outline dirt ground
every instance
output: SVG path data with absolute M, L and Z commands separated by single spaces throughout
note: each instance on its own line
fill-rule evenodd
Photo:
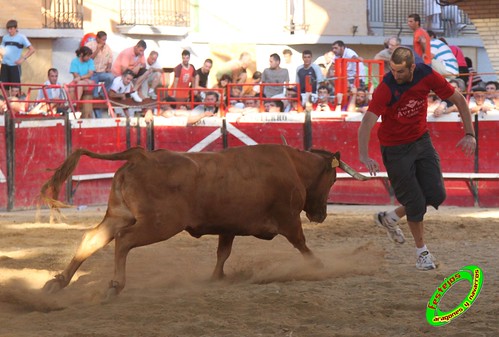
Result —
M 0 336 L 69 336 L 73 337 L 146 336 L 181 336 L 230 337 L 275 336 L 300 337 L 331 336 L 499 336 L 499 248 L 499 209 L 444 207 L 438 211 L 430 210 L 426 218 L 427 244 L 439 261 L 439 269 L 423 273 L 416 270 L 414 246 L 405 220 L 401 227 L 409 240 L 402 246 L 391 243 L 384 232 L 373 226 L 371 214 L 386 207 L 331 205 L 327 220 L 322 224 L 303 224 L 308 245 L 324 263 L 324 268 L 319 269 L 306 265 L 298 252 L 282 236 L 266 242 L 252 237 L 239 237 L 235 239 L 233 252 L 226 265 L 227 278 L 219 283 L 208 281 L 215 264 L 217 238 L 212 235 L 196 239 L 182 233 L 165 242 L 133 250 L 128 258 L 126 288 L 113 302 L 103 302 L 113 271 L 114 243 L 109 245 L 86 261 L 67 288 L 56 294 L 45 294 L 39 289 L 69 262 L 85 229 L 92 227 L 102 219 L 105 207 L 94 207 L 83 210 L 63 210 L 66 216 L 63 224 L 49 225 L 47 210 L 40 212 L 37 223 L 34 211 L 0 213 Z M 425 320 L 426 305 L 433 292 L 445 277 L 470 264 L 478 265 L 484 272 L 483 289 L 477 300 L 467 312 L 443 327 L 432 327 Z M 438 305 L 444 310 L 450 310 L 464 298 L 471 287 L 468 282 L 459 282 Z

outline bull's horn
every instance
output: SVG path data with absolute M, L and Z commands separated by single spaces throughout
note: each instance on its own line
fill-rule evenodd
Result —
M 341 160 L 340 159 L 339 167 L 354 178 L 358 180 L 364 181 L 370 179 L 370 177 L 363 175 L 358 172 Z

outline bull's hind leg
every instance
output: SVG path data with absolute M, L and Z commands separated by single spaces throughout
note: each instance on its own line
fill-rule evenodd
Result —
M 223 267 L 224 269 L 224 264 L 228 258 L 231 252 L 233 241 L 236 235 L 230 235 L 227 234 L 223 235 L 219 235 L 219 241 L 217 251 L 217 261 L 212 277 L 213 280 L 218 280 L 224 278 L 224 274 Z
M 184 226 L 178 225 L 182 221 L 169 221 L 166 223 L 159 223 L 154 219 L 140 219 L 132 226 L 125 228 L 117 233 L 115 239 L 115 271 L 113 280 L 110 283 L 110 287 L 108 291 L 108 298 L 113 297 L 119 293 L 124 288 L 126 281 L 126 261 L 129 251 L 133 248 L 147 245 L 166 240 L 184 230 Z
M 295 218 L 288 219 L 288 221 L 280 223 L 279 229 L 279 233 L 287 238 L 287 239 L 294 247 L 298 249 L 305 259 L 318 267 L 322 267 L 324 265 L 322 263 L 313 253 L 306 245 L 306 240 L 304 235 L 300 217 L 299 216 Z
M 94 253 L 109 243 L 114 237 L 115 228 L 126 227 L 126 223 L 123 218 L 110 217 L 106 215 L 103 221 L 97 226 L 85 232 L 81 242 L 74 256 L 71 261 L 62 273 L 55 276 L 55 278 L 49 281 L 44 285 L 43 290 L 50 292 L 55 292 L 67 286 L 78 269 L 83 262 Z

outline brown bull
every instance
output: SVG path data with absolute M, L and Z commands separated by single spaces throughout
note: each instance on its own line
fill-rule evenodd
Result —
M 54 209 L 61 205 L 56 201 L 62 183 L 71 175 L 82 155 L 105 160 L 124 160 L 128 161 L 115 173 L 105 216 L 100 224 L 86 232 L 72 260 L 63 272 L 45 284 L 44 289 L 51 292 L 66 287 L 81 264 L 91 255 L 114 239 L 115 243 L 115 273 L 110 285 L 109 295 L 118 294 L 125 287 L 125 265 L 128 252 L 133 248 L 166 240 L 184 230 L 196 238 L 206 234 L 219 235 L 216 265 L 212 277 L 218 279 L 224 276 L 223 266 L 230 254 L 234 237 L 244 235 L 270 240 L 278 234 L 282 235 L 308 259 L 318 261 L 306 245 L 299 214 L 304 210 L 308 219 L 315 222 L 322 222 L 326 217 L 327 200 L 330 189 L 336 178 L 336 165 L 345 169 L 345 164 L 339 160 L 339 153 L 333 154 L 326 151 L 305 152 L 282 145 L 257 145 L 248 147 L 233 148 L 217 153 L 183 153 L 161 150 L 149 152 L 141 148 L 133 148 L 124 152 L 109 154 L 98 154 L 82 149 L 77 150 L 58 168 L 53 176 L 42 188 L 42 195 Z

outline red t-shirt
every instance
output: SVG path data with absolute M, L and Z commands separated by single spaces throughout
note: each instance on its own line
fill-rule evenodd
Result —
M 381 145 L 388 146 L 392 146 L 410 143 L 418 139 L 428 130 L 427 125 L 427 98 L 430 91 L 434 91 L 441 99 L 448 99 L 454 92 L 454 88 L 440 75 L 432 70 L 432 68 L 424 64 L 416 64 L 412 82 L 401 85 L 397 84 L 391 73 L 386 74 L 382 82 L 373 93 L 373 97 L 369 105 L 368 111 L 382 117 L 381 125 L 378 130 L 378 135 Z
M 175 78 L 178 78 L 177 88 L 190 88 L 194 78 L 196 71 L 193 65 L 189 64 L 188 68 L 185 68 L 181 63 L 174 68 L 174 74 Z M 185 90 L 180 90 L 176 91 L 176 98 L 185 98 L 189 97 L 189 91 Z
M 414 50 L 423 60 L 425 64 L 431 64 L 432 57 L 431 54 L 431 46 L 430 42 L 431 40 L 427 32 L 422 28 L 418 28 L 414 33 L 413 40 L 413 44 Z M 420 37 L 425 39 L 425 52 L 423 56 L 423 51 L 419 41 Z

